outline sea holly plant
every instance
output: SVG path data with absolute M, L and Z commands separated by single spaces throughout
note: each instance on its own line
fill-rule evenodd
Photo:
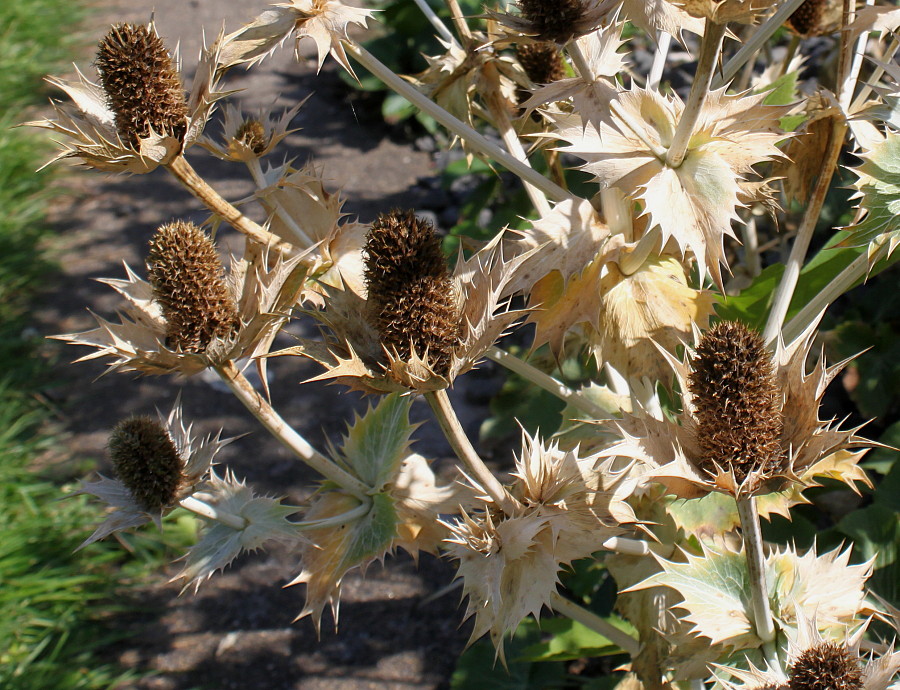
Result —
M 892 265 L 900 236 L 899 67 L 900 11 L 887 3 L 813 0 L 521 0 L 465 16 L 456 0 L 447 0 L 448 24 L 423 0 L 415 0 L 444 47 L 420 74 L 399 75 L 366 50 L 362 31 L 378 14 L 334 0 L 294 1 L 261 8 L 244 26 L 219 34 L 203 54 L 187 94 L 179 64 L 151 24 L 113 26 L 98 47 L 97 78 L 49 79 L 70 98 L 40 123 L 60 137 L 60 159 L 104 172 L 173 174 L 212 215 L 207 228 L 179 220 L 162 223 L 149 242 L 145 266 L 104 281 L 123 298 L 118 314 L 86 332 L 58 336 L 119 371 L 161 376 L 217 375 L 267 431 L 322 477 L 306 503 L 295 506 L 259 493 L 213 461 L 222 435 L 197 440 L 177 405 L 168 417 L 124 419 L 110 434 L 109 450 L 116 476 L 81 485 L 113 510 L 85 544 L 184 509 L 200 515 L 207 527 L 185 557 L 180 579 L 196 589 L 241 554 L 280 540 L 295 550 L 306 602 L 297 611 L 319 629 L 327 608 L 336 623 L 343 578 L 397 551 L 437 553 L 456 563 L 473 644 L 485 635 L 502 665 L 609 655 L 607 688 L 896 688 L 900 657 L 891 640 L 898 629 L 896 516 L 895 450 L 868 438 L 864 425 L 829 418 L 822 407 L 849 360 L 829 364 L 819 346 L 824 313 L 840 296 Z M 364 69 L 445 129 L 466 154 L 517 176 L 532 205 L 531 220 L 514 228 L 487 228 L 448 257 L 438 228 L 411 209 L 386 208 L 374 218 L 352 219 L 342 210 L 346 199 L 317 164 L 262 163 L 286 139 L 300 102 L 283 114 L 245 113 L 229 102 L 228 70 L 254 67 L 283 45 L 314 40 L 319 70 L 330 57 L 354 78 Z M 525 388 L 562 400 L 562 420 L 523 430 L 504 475 L 490 470 L 460 423 L 446 390 L 487 358 L 511 370 Z M 337 446 L 321 453 L 286 422 L 270 402 L 266 369 L 298 355 L 322 367 L 318 378 L 365 394 L 371 401 Z M 426 399 L 457 458 L 457 477 L 439 481 L 427 448 L 414 450 L 409 408 L 416 395 Z M 187 161 L 201 149 L 246 168 L 257 189 L 248 199 L 226 201 Z M 808 508 L 822 485 L 871 497 L 872 505 L 848 514 L 819 514 L 817 538 Z M 273 352 L 275 337 L 292 318 L 317 321 L 320 334 Z M 233 230 L 244 235 L 244 253 L 223 264 L 214 237 Z M 843 164 L 853 193 L 836 212 L 825 205 Z M 545 640 L 508 654 L 532 619 L 546 622 Z M 829 44 L 834 61 L 804 55 L 808 35 Z M 643 70 L 634 55 L 650 46 L 653 63 Z M 267 218 L 261 225 L 243 212 L 254 203 Z M 207 125 L 218 107 L 225 116 L 215 135 Z M 255 364 L 264 373 L 257 386 L 243 372 Z M 680 42 L 696 61 L 670 49 Z

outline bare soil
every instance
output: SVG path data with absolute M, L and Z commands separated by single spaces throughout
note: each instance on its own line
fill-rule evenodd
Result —
M 340 609 L 340 633 L 335 632 L 327 615 L 318 641 L 310 621 L 291 622 L 302 607 L 303 587 L 281 588 L 298 573 L 297 558 L 284 548 L 242 558 L 193 594 L 179 595 L 179 585 L 167 582 L 179 570 L 176 563 L 127 593 L 135 612 L 116 621 L 127 637 L 108 654 L 129 668 L 156 674 L 128 686 L 145 690 L 231 689 L 290 690 L 445 687 L 470 629 L 460 622 L 459 590 L 425 601 L 452 580 L 452 565 L 425 555 L 417 567 L 404 553 L 345 579 Z M 277 112 L 309 97 L 294 124 L 303 129 L 289 138 L 275 155 L 303 161 L 311 157 L 348 199 L 345 210 L 368 222 L 379 212 L 396 206 L 436 212 L 433 157 L 391 134 L 374 114 L 342 84 L 331 62 L 316 76 L 310 41 L 300 65 L 287 47 L 250 72 L 236 71 L 227 85 L 245 90 L 234 98 L 247 110 L 272 106 Z M 180 393 L 186 416 L 205 434 L 223 429 L 226 436 L 248 434 L 222 451 L 221 462 L 263 492 L 286 496 L 291 503 L 305 500 L 313 489 L 313 475 L 261 429 L 236 400 L 203 376 L 182 380 L 103 373 L 103 363 L 67 364 L 87 352 L 49 342 L 44 355 L 58 361 L 55 386 L 47 395 L 57 405 L 67 453 L 75 459 L 97 459 L 102 470 L 108 430 L 122 417 L 169 409 Z M 124 276 L 123 261 L 141 270 L 146 244 L 157 225 L 178 218 L 202 222 L 208 214 L 162 169 L 143 177 L 111 178 L 92 172 L 76 173 L 64 181 L 74 193 L 52 209 L 59 234 L 53 248 L 63 268 L 35 314 L 35 328 L 44 335 L 89 329 L 94 325 L 88 309 L 110 319 L 119 304 L 114 292 L 91 278 Z M 188 79 L 200 49 L 203 28 L 209 37 L 224 25 L 231 31 L 263 9 L 263 4 L 225 0 L 119 0 L 96 14 L 89 32 L 99 40 L 113 21 L 146 22 L 154 9 L 158 30 L 171 48 L 179 43 Z M 364 409 L 367 402 L 334 386 L 299 383 L 318 372 L 314 366 L 294 358 L 280 358 L 271 365 L 273 405 L 316 446 L 338 441 L 353 410 Z M 227 199 L 242 199 L 253 190 L 252 182 L 242 165 L 222 162 L 194 148 L 191 162 Z M 453 389 L 469 434 L 475 439 L 494 381 L 489 368 Z M 440 461 L 452 453 L 432 422 L 417 431 L 417 450 Z M 413 408 L 415 420 L 428 420 L 426 405 L 418 401 Z M 290 328 L 311 333 L 311 325 L 299 321 Z

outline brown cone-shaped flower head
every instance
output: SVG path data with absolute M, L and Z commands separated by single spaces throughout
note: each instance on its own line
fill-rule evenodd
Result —
M 268 144 L 268 138 L 263 124 L 259 120 L 253 119 L 248 119 L 243 122 L 237 130 L 234 136 L 234 139 L 244 144 L 257 155 L 263 154 Z
M 584 3 L 580 0 L 518 0 L 518 5 L 523 17 L 531 22 L 538 37 L 543 40 L 556 42 L 561 44 L 566 42 L 574 36 L 577 32 L 575 25 L 584 13 Z
M 798 34 L 804 36 L 813 33 L 818 27 L 822 19 L 826 4 L 826 0 L 805 0 L 786 21 L 788 27 Z
M 517 46 L 516 57 L 531 81 L 536 84 L 547 84 L 565 78 L 565 71 L 560 50 L 556 44 L 547 42 L 538 43 L 522 44 Z
M 778 391 L 771 357 L 759 335 L 738 322 L 721 322 L 708 331 L 700 340 L 693 358 L 689 386 L 697 422 L 697 438 L 701 453 L 700 468 L 716 474 L 716 467 L 733 471 L 737 481 L 742 482 L 751 472 L 768 473 L 780 469 L 783 461 L 783 451 L 779 441 L 783 425 Z
M 113 27 L 100 43 L 96 63 L 103 88 L 107 95 L 110 109 L 114 112 L 116 128 L 124 143 L 137 146 L 140 138 L 153 132 L 170 135 L 181 141 L 186 133 L 188 110 L 180 77 L 162 41 L 154 31 L 140 25 L 118 24 Z
M 413 352 L 427 360 L 432 370 L 442 377 L 449 371 L 453 349 L 458 344 L 460 331 L 457 316 L 456 299 L 440 241 L 429 222 L 416 218 L 413 211 L 394 210 L 378 217 L 370 230 L 365 247 L 365 277 L 368 293 L 367 303 L 372 324 L 378 331 L 382 345 L 390 353 L 396 352 L 400 360 L 408 360 Z
M 167 344 L 170 348 L 189 353 L 203 353 L 215 338 L 227 339 L 238 330 L 240 323 L 235 303 L 225 282 L 224 271 L 214 244 L 202 230 L 192 223 L 176 221 L 160 227 L 152 239 L 147 260 L 149 280 L 167 323 Z
M 861 690 L 864 686 L 863 674 L 856 657 L 846 646 L 829 641 L 825 641 L 802 652 L 789 670 L 789 690 Z
M 169 433 L 159 420 L 149 417 L 132 417 L 121 422 L 115 427 L 108 441 L 109 453 L 118 477 L 138 504 L 147 511 L 157 512 L 175 503 L 183 475 L 184 464 Z

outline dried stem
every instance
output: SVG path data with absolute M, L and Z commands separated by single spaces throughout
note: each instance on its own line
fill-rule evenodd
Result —
M 279 206 L 277 202 L 273 202 L 275 213 L 282 222 L 289 228 L 297 241 L 293 243 L 300 249 L 307 249 L 313 246 L 315 243 L 303 230 L 298 224 L 284 209 Z M 259 159 L 253 158 L 245 162 L 258 189 L 266 189 L 267 183 Z
M 367 500 L 368 492 L 366 485 L 317 451 L 285 421 L 255 389 L 231 361 L 230 361 L 216 367 L 216 371 L 232 392 L 275 438 L 312 468 L 361 500 Z
M 648 89 L 658 90 L 668 54 L 671 45 L 672 37 L 669 33 L 664 32 L 660 32 L 658 38 L 657 47 L 651 69 L 649 73 L 646 85 Z
M 440 36 L 446 41 L 452 45 L 459 45 L 456 39 L 443 22 L 435 13 L 428 4 L 426 0 L 415 0 L 415 2 L 424 15 L 434 27 Z
M 713 76 L 720 54 L 725 33 L 726 26 L 707 19 L 702 40 L 697 68 L 694 76 L 690 93 L 666 156 L 666 166 L 673 168 L 679 167 L 684 160 L 689 143 L 709 92 Z
M 183 156 L 178 156 L 165 167 L 197 198 L 211 211 L 256 242 L 271 249 L 287 253 L 292 249 L 291 245 L 275 235 L 267 231 L 246 216 L 229 202 L 222 197 L 196 173 L 193 168 Z
M 498 162 L 525 181 L 533 185 L 555 201 L 575 198 L 572 194 L 514 157 L 491 142 L 471 127 L 458 119 L 418 91 L 410 84 L 399 77 L 364 48 L 344 40 L 343 45 L 348 53 L 380 80 L 423 112 L 430 116 L 454 134 L 465 140 L 470 148 Z
M 473 479 L 479 484 L 504 513 L 513 514 L 521 505 L 498 480 L 478 455 L 465 433 L 454 410 L 445 389 L 433 392 L 425 393 L 425 397 L 432 409 L 441 428 L 456 454 L 471 474 Z
M 769 600 L 762 540 L 759 518 L 754 496 L 737 498 L 737 506 L 742 528 L 742 535 L 749 574 L 754 623 L 757 636 L 766 644 L 774 641 L 775 631 Z
M 179 502 L 179 506 L 205 519 L 218 522 L 228 527 L 239 531 L 244 529 L 248 523 L 243 517 L 222 511 L 216 507 L 211 505 L 192 496 L 183 499 Z
M 835 120 L 832 129 L 823 159 L 822 168 L 806 208 L 781 280 L 776 291 L 767 323 L 762 336 L 766 343 L 774 342 L 783 324 L 795 290 L 806 254 L 831 182 L 832 177 L 840 154 L 847 126 L 843 120 Z
M 472 36 L 471 32 L 462 13 L 458 0 L 445 0 L 447 6 L 450 11 L 453 22 L 458 34 L 464 43 L 470 43 Z
M 615 644 L 632 657 L 636 656 L 640 650 L 639 642 L 621 630 L 582 606 L 564 597 L 557 592 L 552 592 L 550 604 L 555 611 L 566 616 L 603 636 Z
M 488 358 L 554 395 L 595 420 L 610 419 L 611 413 L 578 391 L 569 387 L 525 361 L 493 345 L 485 354 Z
M 366 498 L 361 504 L 346 512 L 326 518 L 293 523 L 293 527 L 300 531 L 309 531 L 338 526 L 349 523 L 362 517 L 368 514 L 372 507 L 372 502 L 370 498 Z

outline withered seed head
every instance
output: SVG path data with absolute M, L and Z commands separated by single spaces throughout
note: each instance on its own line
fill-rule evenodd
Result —
M 192 223 L 176 221 L 160 227 L 150 242 L 147 260 L 149 280 L 167 323 L 168 347 L 188 353 L 203 353 L 215 338 L 227 338 L 236 332 L 240 323 L 235 304 L 225 283 L 223 268 L 214 244 L 202 230 Z
M 137 503 L 146 510 L 156 512 L 175 503 L 179 487 L 183 479 L 183 462 L 178 453 L 175 445 L 165 428 L 159 421 L 150 417 L 134 417 L 121 421 L 112 431 L 108 443 L 108 450 L 118 478 L 123 483 Z
M 135 145 L 152 130 L 159 134 L 167 134 L 181 140 L 185 135 L 188 110 L 180 78 L 162 41 L 155 33 L 140 25 L 120 24 L 114 26 L 100 42 L 96 62 L 102 86 L 107 95 L 109 106 L 115 115 L 116 128 L 124 143 Z
M 242 142 L 256 154 L 259 155 L 265 150 L 268 143 L 264 126 L 259 120 L 253 119 L 249 119 L 244 121 L 236 131 L 234 136 L 235 140 Z
M 787 24 L 793 31 L 802 36 L 808 35 L 817 29 L 822 19 L 826 4 L 826 0 L 805 0 L 787 20 Z
M 379 332 L 381 343 L 390 351 L 396 350 L 400 358 L 406 360 L 411 356 L 411 346 L 421 358 L 427 350 L 429 362 L 436 374 L 445 375 L 449 372 L 452 352 L 459 339 L 455 299 L 449 272 L 439 239 L 430 223 L 415 217 L 413 211 L 394 210 L 378 217 L 370 229 L 365 248 L 365 276 L 368 292 L 368 303 L 373 325 Z
M 780 401 L 771 358 L 760 336 L 738 322 L 721 322 L 708 331 L 700 340 L 693 358 L 689 386 L 697 420 L 697 436 L 702 455 L 700 468 L 712 472 L 715 464 L 724 469 L 732 469 L 738 483 L 742 483 L 749 473 L 755 471 L 766 473 L 778 470 L 782 465 L 783 451 L 779 439 L 783 424 Z
M 826 641 L 804 651 L 789 669 L 789 690 L 861 690 L 863 686 L 863 673 L 856 658 L 845 645 L 840 645 L 830 641 Z
M 537 84 L 547 84 L 564 78 L 565 71 L 560 50 L 557 45 L 547 42 L 523 44 L 517 46 L 516 55 L 520 64 L 533 83 Z
M 518 5 L 523 17 L 533 25 L 536 36 L 542 40 L 563 44 L 572 38 L 576 33 L 575 24 L 584 14 L 584 6 L 582 0 L 518 0 Z

